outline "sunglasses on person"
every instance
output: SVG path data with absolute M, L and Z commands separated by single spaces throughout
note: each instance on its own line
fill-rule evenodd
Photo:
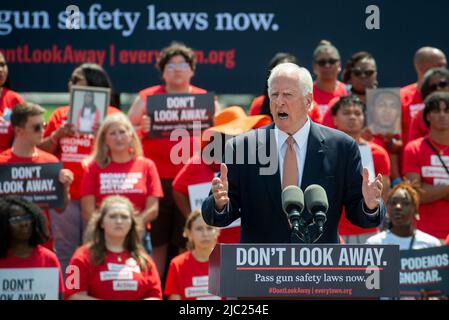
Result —
M 9 223 L 12 225 L 16 225 L 22 222 L 26 222 L 31 221 L 33 220 L 33 216 L 31 214 L 27 214 L 25 215 L 24 215 L 12 217 L 9 218 Z
M 32 127 L 32 128 L 35 133 L 40 132 L 45 129 L 46 125 L 46 123 L 37 123 L 39 124 L 34 124 Z
M 315 63 L 322 67 L 323 67 L 328 64 L 331 65 L 332 65 L 336 64 L 339 60 L 340 59 L 335 59 L 331 58 L 329 59 L 324 59 L 316 60 Z
M 183 70 L 183 71 L 188 69 L 189 68 L 189 64 L 187 62 L 184 62 L 180 63 L 170 63 L 166 64 L 165 68 L 169 71 L 173 71 L 178 68 L 178 69 Z
M 374 70 L 363 70 L 358 68 L 354 68 L 350 71 L 356 76 L 359 77 L 363 75 L 363 76 L 368 77 L 372 76 L 376 71 Z
M 443 89 L 447 87 L 448 87 L 448 82 L 443 80 L 439 82 L 431 85 L 429 86 L 429 90 L 432 92 L 437 90 L 438 89 Z

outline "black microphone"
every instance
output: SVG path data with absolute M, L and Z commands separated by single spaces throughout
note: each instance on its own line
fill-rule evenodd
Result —
M 301 189 L 296 186 L 292 185 L 286 187 L 282 192 L 282 207 L 288 218 L 294 230 L 298 230 L 300 222 L 302 212 L 304 208 L 304 195 Z
M 326 215 L 328 208 L 328 201 L 326 192 L 324 188 L 319 185 L 313 184 L 314 185 L 309 185 L 306 189 L 304 193 L 305 203 L 308 211 L 312 214 L 314 222 L 318 227 L 320 235 L 323 232 L 323 227 L 327 219 Z

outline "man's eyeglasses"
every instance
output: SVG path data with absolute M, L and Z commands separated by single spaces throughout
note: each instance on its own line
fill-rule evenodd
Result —
M 33 125 L 32 128 L 35 133 L 40 132 L 45 129 L 46 125 L 46 123 L 40 123 Z
M 14 217 L 10 217 L 9 219 L 9 223 L 13 225 L 20 224 L 18 223 L 31 221 L 33 220 L 33 216 L 30 214 L 26 214 L 28 215 L 23 215 Z
M 333 65 L 339 61 L 339 59 L 335 59 L 332 58 L 328 59 L 324 59 L 316 60 L 315 63 L 322 67 L 323 67 L 328 64 L 331 65 Z
M 187 62 L 183 62 L 181 63 L 170 63 L 166 64 L 165 68 L 169 71 L 173 71 L 177 68 L 184 71 L 185 70 L 186 70 L 190 67 L 188 63 Z
M 350 71 L 356 76 L 359 77 L 363 75 L 363 76 L 368 77 L 372 76 L 376 71 L 374 70 L 363 70 L 358 68 L 354 68 Z
M 448 82 L 443 80 L 444 81 L 441 81 L 435 84 L 430 85 L 429 87 L 429 91 L 432 92 L 437 90 L 438 89 L 443 89 L 447 87 L 448 87 Z

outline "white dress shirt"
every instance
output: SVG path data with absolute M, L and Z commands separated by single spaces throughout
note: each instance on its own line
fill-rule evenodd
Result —
M 303 127 L 299 130 L 292 136 L 295 140 L 294 149 L 296 153 L 297 164 L 298 172 L 298 178 L 299 180 L 297 186 L 301 186 L 302 179 L 307 150 L 307 144 L 310 131 L 310 119 L 307 120 Z M 287 150 L 287 145 L 286 141 L 289 136 L 288 134 L 282 131 L 275 125 L 275 137 L 278 151 L 279 167 L 280 176 L 281 182 L 281 186 L 283 181 L 283 169 L 285 154 Z

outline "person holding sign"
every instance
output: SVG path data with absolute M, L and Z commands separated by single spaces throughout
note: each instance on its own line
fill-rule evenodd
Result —
M 408 179 L 418 184 L 421 200 L 419 211 L 420 213 L 420 219 L 418 222 L 418 228 L 436 237 L 441 240 L 444 240 L 449 231 L 449 164 L 448 160 L 449 156 L 449 92 L 435 92 L 426 98 L 423 116 L 426 123 L 430 129 L 429 135 L 415 140 L 408 143 L 404 151 L 404 158 L 403 171 Z
M 243 133 L 255 128 L 261 127 L 271 123 L 271 118 L 266 115 L 247 116 L 243 108 L 236 106 L 231 106 L 216 114 L 214 118 L 214 127 L 208 128 L 203 134 L 202 148 L 203 156 L 199 155 L 194 155 L 181 170 L 174 179 L 173 184 L 173 196 L 180 211 L 187 217 L 191 211 L 200 208 L 203 200 L 208 196 L 210 188 L 210 181 L 218 174 L 220 169 L 221 157 L 213 157 L 206 152 L 206 146 L 214 145 L 217 149 L 224 150 L 226 139 Z M 218 240 L 219 243 L 238 243 L 240 239 L 240 221 L 235 221 L 237 222 L 225 228 L 221 229 L 220 236 Z M 200 194 L 196 193 L 195 188 L 205 184 L 208 186 L 203 188 L 204 192 Z M 191 206 L 192 200 L 200 202 L 194 207 Z
M 71 170 L 74 174 L 74 180 L 70 189 L 70 194 L 71 200 L 66 209 L 59 215 L 52 217 L 54 230 L 55 244 L 61 264 L 65 268 L 68 264 L 70 259 L 77 248 L 82 242 L 83 223 L 82 223 L 80 203 L 81 180 L 84 173 L 84 169 L 81 162 L 90 155 L 93 149 L 95 137 L 95 134 L 85 134 L 77 132 L 74 127 L 68 121 L 70 110 L 70 106 L 61 106 L 54 110 L 49 119 L 49 121 L 44 133 L 44 139 L 38 148 L 53 154 L 63 163 L 64 168 Z M 112 84 L 107 73 L 100 65 L 92 63 L 84 63 L 74 69 L 68 83 L 68 87 L 69 93 L 73 85 L 88 87 L 112 88 Z M 121 111 L 112 105 L 107 107 L 107 115 L 119 112 Z M 97 123 L 93 128 L 96 133 L 100 123 Z
M 13 139 L 13 132 L 12 128 L 10 124 L 10 118 L 13 108 L 17 105 L 24 103 L 24 99 L 16 92 L 10 89 L 8 74 L 9 76 L 8 66 L 4 56 L 2 52 L 0 52 L 0 152 L 1 152 L 11 147 Z
M 390 160 L 387 151 L 373 142 L 366 141 L 362 138 L 362 134 L 365 122 L 365 105 L 356 95 L 342 97 L 332 108 L 335 127 L 349 135 L 356 141 L 359 146 L 363 166 L 368 168 L 370 172 L 370 177 L 373 178 L 378 174 L 382 174 L 382 182 L 384 187 L 382 195 L 384 202 L 389 191 L 390 179 L 389 180 L 390 170 Z M 354 225 L 345 217 L 344 210 L 339 225 L 339 233 L 343 238 L 345 244 L 363 244 L 369 237 L 378 232 L 378 228 L 362 228 Z
M 167 253 L 168 245 L 172 244 L 179 250 L 185 249 L 185 240 L 182 236 L 185 219 L 176 207 L 172 195 L 171 185 L 175 176 L 182 167 L 182 163 L 175 165 L 170 157 L 171 149 L 178 143 L 167 138 L 148 138 L 152 120 L 147 114 L 147 109 L 152 107 L 147 105 L 147 97 L 151 95 L 185 93 L 198 94 L 207 93 L 206 90 L 191 85 L 191 81 L 195 71 L 195 59 L 193 50 L 180 43 L 174 42 L 171 45 L 161 50 L 157 63 L 157 67 L 161 74 L 165 84 L 150 87 L 140 91 L 138 96 L 130 108 L 128 115 L 142 139 L 143 148 L 145 157 L 150 158 L 155 162 L 160 176 L 165 196 L 160 203 L 160 213 L 158 219 L 154 222 L 151 235 L 154 247 L 153 256 L 162 276 L 165 272 L 167 261 Z M 191 137 L 190 146 L 194 143 Z
M 43 136 L 43 132 L 45 125 L 43 115 L 46 111 L 41 106 L 31 103 L 25 103 L 15 107 L 11 116 L 11 124 L 14 130 L 15 138 L 12 148 L 6 150 L 0 154 L 0 167 L 2 163 L 14 164 L 19 163 L 58 163 L 59 161 L 55 156 L 36 147 L 42 142 Z M 64 197 L 63 208 L 58 208 L 57 211 L 63 211 L 70 201 L 70 196 L 69 192 L 70 186 L 73 181 L 73 172 L 68 169 L 62 169 L 59 173 L 59 182 L 63 184 L 64 192 Z M 46 245 L 49 249 L 54 250 L 53 238 Z M 48 209 L 44 209 L 47 217 L 50 226 L 50 215 Z
M 120 195 L 128 198 L 133 204 L 140 218 L 150 231 L 150 224 L 158 215 L 159 200 L 163 195 L 160 179 L 155 165 L 153 161 L 143 156 L 140 140 L 126 115 L 117 113 L 107 117 L 99 129 L 97 135 L 92 156 L 86 160 L 86 167 L 81 186 L 81 208 L 84 221 L 88 222 L 92 214 L 101 204 L 104 198 L 111 195 Z
M 406 180 L 395 186 L 389 193 L 386 200 L 387 210 L 389 221 L 388 230 L 382 232 L 367 239 L 366 244 L 378 245 L 389 244 L 395 244 L 399 245 L 401 250 L 421 249 L 440 246 L 441 242 L 436 238 L 428 234 L 417 229 L 416 224 L 419 219 L 419 211 L 420 199 L 418 191 L 412 185 L 410 181 Z
M 209 257 L 217 242 L 217 239 L 220 232 L 218 228 L 207 225 L 202 218 L 200 210 L 195 210 L 188 216 L 183 234 L 188 240 L 187 245 L 188 251 L 177 256 L 171 260 L 165 285 L 164 294 L 171 300 L 217 300 L 222 298 L 209 294 L 208 289 Z
M 64 286 L 60 264 L 55 254 L 42 245 L 49 241 L 50 235 L 47 226 L 47 222 L 39 207 L 18 196 L 11 195 L 0 198 L 0 276 L 3 269 L 25 269 L 36 268 L 34 274 L 30 277 L 36 277 L 40 268 L 53 268 L 56 276 L 52 278 L 45 279 L 49 287 L 54 287 L 58 288 L 59 299 L 63 299 Z M 32 281 L 27 282 L 28 296 L 33 292 Z M 22 274 L 29 272 L 33 274 L 32 270 L 24 270 Z M 32 298 L 36 297 L 32 294 Z
M 69 265 L 71 272 L 67 275 L 66 288 L 66 298 L 72 300 L 96 300 L 100 299 L 113 300 L 127 300 L 162 299 L 161 283 L 157 269 L 151 257 L 147 255 L 140 242 L 140 225 L 135 218 L 133 205 L 128 199 L 120 196 L 111 196 L 105 198 L 100 207 L 99 211 L 91 218 L 86 234 L 86 244 L 78 249 L 73 256 Z

